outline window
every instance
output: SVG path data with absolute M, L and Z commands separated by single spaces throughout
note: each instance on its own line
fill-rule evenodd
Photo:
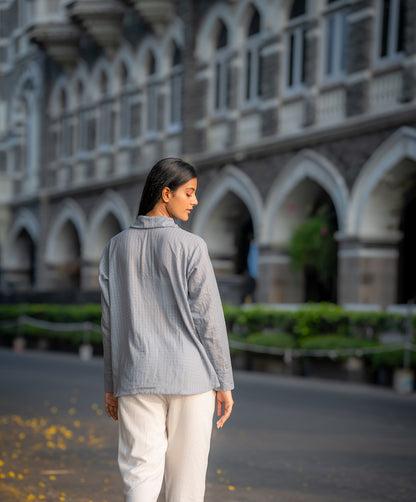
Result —
M 287 87 L 292 90 L 303 89 L 306 79 L 306 29 L 303 23 L 306 12 L 306 0 L 295 0 L 292 5 L 289 18 L 289 23 L 290 29 L 288 35 L 287 75 Z
M 152 134 L 158 131 L 158 90 L 156 66 L 156 61 L 154 55 L 150 51 L 148 61 L 148 70 L 147 93 L 147 121 L 146 128 L 148 133 Z
M 38 123 L 38 105 L 36 97 L 35 87 L 33 81 L 27 80 L 23 88 L 21 104 L 24 130 L 22 132 L 22 163 L 25 167 L 25 188 L 30 191 L 34 189 L 38 184 L 37 174 L 38 168 L 38 134 L 39 130 Z
M 181 51 L 175 43 L 172 56 L 172 67 L 170 79 L 170 102 L 169 125 L 170 128 L 178 128 L 181 126 L 182 116 L 182 95 L 183 73 L 183 56 Z
M 329 11 L 326 17 L 325 62 L 324 74 L 326 79 L 331 80 L 342 78 L 345 75 L 347 67 L 348 28 L 347 11 L 344 7 L 345 2 L 332 2 L 329 0 L 328 4 L 335 3 L 336 10 Z
M 256 102 L 261 95 L 261 64 L 260 45 L 261 39 L 260 20 L 260 16 L 257 10 L 255 10 L 252 15 L 248 28 L 246 47 L 246 60 L 245 97 L 245 101 L 247 104 Z
M 131 138 L 131 130 L 130 126 L 131 122 L 131 95 L 129 91 L 129 74 L 126 66 L 123 62 L 120 68 L 120 76 L 119 74 L 121 94 L 120 99 L 120 140 L 127 140 Z
M 84 84 L 80 81 L 77 86 L 78 124 L 78 134 L 77 138 L 78 144 L 78 153 L 85 153 L 95 149 L 95 140 L 96 142 L 95 133 L 96 133 L 95 124 L 94 108 L 87 104 L 86 94 Z
M 228 91 L 229 82 L 228 67 L 228 52 L 227 48 L 228 42 L 228 32 L 222 20 L 218 29 L 215 48 L 214 65 L 215 83 L 214 94 L 214 108 L 216 112 L 223 112 L 227 110 L 229 106 Z
M 61 123 L 60 147 L 61 157 L 66 158 L 72 156 L 72 139 L 71 118 L 69 112 L 67 108 L 67 96 L 66 92 L 62 89 L 60 96 Z
M 113 124 L 112 115 L 112 102 L 108 94 L 108 78 L 105 72 L 101 72 L 99 83 L 101 94 L 101 99 L 99 107 L 98 138 L 100 146 L 107 146 L 111 145 L 112 141 L 112 122 Z
M 389 59 L 394 57 L 403 52 L 404 48 L 405 20 L 405 0 L 379 0 L 380 10 L 379 50 L 378 55 L 381 59 Z
M 20 23 L 22 27 L 25 27 L 29 25 L 29 23 L 33 22 L 35 11 L 35 1 L 33 0 L 20 0 Z

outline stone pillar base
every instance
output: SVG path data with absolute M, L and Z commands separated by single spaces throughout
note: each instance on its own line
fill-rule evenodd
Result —
M 298 303 L 303 302 L 304 290 L 303 279 L 302 274 L 294 270 L 291 264 L 286 250 L 269 248 L 260 248 L 259 259 L 259 274 L 257 296 L 257 301 L 267 303 Z
M 397 241 L 362 241 L 355 237 L 338 237 L 339 248 L 338 263 L 339 278 L 338 283 L 338 300 L 340 304 L 355 303 L 365 303 L 376 304 L 384 307 L 396 303 L 397 295 L 398 263 L 399 253 L 397 247 Z

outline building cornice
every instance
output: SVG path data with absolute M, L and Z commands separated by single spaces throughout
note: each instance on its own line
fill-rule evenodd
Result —
M 88 33 L 104 50 L 111 57 L 115 52 L 123 38 L 123 20 L 126 8 L 122 3 L 115 0 L 74 0 L 68 7 L 68 12 L 71 17 L 82 25 Z
M 43 48 L 49 56 L 66 70 L 70 70 L 75 67 L 79 58 L 79 44 L 81 33 L 80 29 L 76 26 L 66 21 L 40 22 L 36 23 L 30 27 L 28 32 L 31 41 Z
M 247 158 L 256 158 L 283 153 L 293 150 L 307 148 L 312 148 L 318 143 L 324 142 L 326 143 L 383 130 L 393 127 L 405 125 L 409 121 L 416 121 L 416 103 L 411 103 L 393 113 L 389 111 L 385 113 L 348 118 L 342 124 L 318 127 L 311 127 L 290 135 L 268 137 L 258 141 L 252 145 L 237 145 L 221 152 L 203 153 L 183 153 L 184 159 L 198 166 L 198 169 L 211 168 L 213 164 L 222 164 L 240 162 Z

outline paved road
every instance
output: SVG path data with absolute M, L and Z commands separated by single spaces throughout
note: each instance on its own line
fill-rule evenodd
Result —
M 245 373 L 236 373 L 235 409 L 232 418 L 221 431 L 214 431 L 208 478 L 206 502 L 351 502 L 416 501 L 416 396 L 398 396 L 390 390 L 365 386 Z M 98 359 L 83 363 L 74 355 L 31 352 L 16 354 L 9 350 L 0 349 L 0 501 L 5 502 L 31 500 L 93 502 L 122 502 L 120 481 L 116 464 L 116 425 L 104 416 L 102 402 L 102 361 Z

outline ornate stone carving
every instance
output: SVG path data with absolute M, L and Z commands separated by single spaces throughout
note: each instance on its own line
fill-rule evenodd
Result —
M 92 38 L 111 56 L 117 48 L 123 35 L 123 20 L 125 8 L 121 3 L 116 0 L 77 0 L 68 6 L 70 16 L 80 22 Z
M 147 22 L 158 36 L 162 35 L 163 32 L 167 25 L 173 20 L 175 13 L 174 0 L 132 0 L 131 2 L 144 21 Z
M 79 42 L 81 33 L 78 27 L 63 21 L 61 22 L 41 22 L 34 24 L 29 31 L 30 40 L 41 46 L 49 55 L 53 59 L 67 70 L 71 70 L 77 63 L 79 56 Z

